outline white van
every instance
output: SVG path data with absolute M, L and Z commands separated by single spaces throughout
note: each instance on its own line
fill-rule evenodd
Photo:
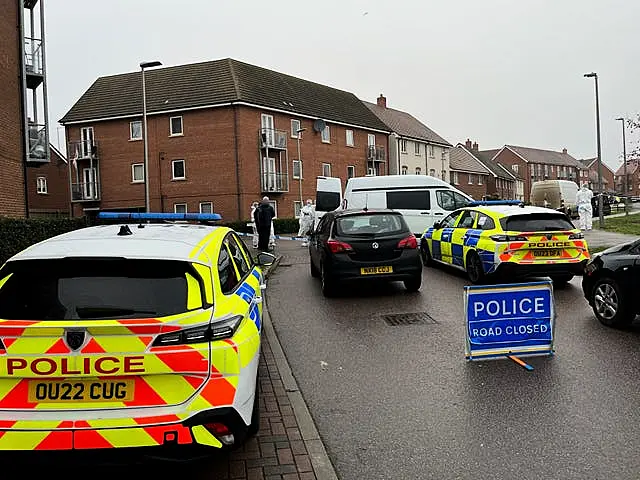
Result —
M 531 189 L 530 200 L 532 205 L 555 209 L 564 213 L 573 218 L 578 218 L 576 200 L 576 196 L 578 192 L 578 186 L 575 182 L 567 180 L 546 180 L 533 182 Z
M 317 186 L 316 209 L 318 219 L 326 212 L 338 208 L 347 209 L 369 208 L 374 209 L 388 208 L 401 212 L 413 233 L 420 235 L 437 221 L 443 219 L 448 213 L 473 201 L 471 197 L 442 180 L 427 175 L 390 175 L 386 176 L 377 176 L 355 177 L 348 180 L 343 199 L 341 193 L 341 182 L 339 178 L 319 177 Z

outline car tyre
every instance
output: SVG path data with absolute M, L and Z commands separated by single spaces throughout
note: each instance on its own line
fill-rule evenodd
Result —
M 608 277 L 603 277 L 596 281 L 593 287 L 591 295 L 592 299 L 592 308 L 597 319 L 604 325 L 610 327 L 622 327 L 630 324 L 635 318 L 635 312 L 629 309 L 627 301 L 624 297 L 621 289 L 617 282 L 613 279 Z
M 413 293 L 418 291 L 421 287 L 422 279 L 422 275 L 420 274 L 418 275 L 417 275 L 413 278 L 409 280 L 404 280 L 403 282 L 406 290 L 409 292 Z
M 323 295 L 328 298 L 335 296 L 335 286 L 333 283 L 332 279 L 330 279 L 326 270 L 326 269 L 322 263 L 320 272 L 321 274 L 321 286 Z
M 426 266 L 430 267 L 434 265 L 433 259 L 430 253 L 428 245 L 425 241 L 421 245 L 420 250 L 420 254 L 422 261 L 423 265 Z
M 485 274 L 481 259 L 475 251 L 472 251 L 468 253 L 466 260 L 466 269 L 467 275 L 472 284 L 482 284 L 485 278 Z
M 252 411 L 251 423 L 248 428 L 247 433 L 247 438 L 254 436 L 258 433 L 260 426 L 260 413 L 259 390 L 259 385 L 256 381 L 256 387 Z
M 319 278 L 320 276 L 320 272 L 313 262 L 310 255 L 310 260 L 309 258 L 310 264 L 310 273 L 313 278 Z
M 550 276 L 551 279 L 554 285 L 559 286 L 563 286 L 573 279 L 574 275 L 572 274 L 563 274 L 559 275 L 554 275 Z

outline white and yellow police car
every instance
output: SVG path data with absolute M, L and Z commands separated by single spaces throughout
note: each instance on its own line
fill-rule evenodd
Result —
M 259 423 L 257 377 L 261 338 L 263 273 L 236 234 L 228 228 L 198 224 L 142 223 L 94 226 L 67 233 L 32 246 L 10 259 L 0 270 L 0 450 L 76 450 L 130 447 L 201 446 L 216 448 L 231 447 L 257 431 Z M 217 220 L 218 214 L 111 214 L 111 218 L 168 219 Z M 258 262 L 268 265 L 274 257 L 263 253 Z

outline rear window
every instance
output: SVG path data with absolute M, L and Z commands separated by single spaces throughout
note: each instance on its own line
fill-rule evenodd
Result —
M 188 288 L 204 290 L 191 266 L 185 262 L 153 260 L 97 259 L 57 259 L 53 260 L 30 260 L 10 262 L 2 270 L 0 282 L 7 279 L 0 289 L 0 318 L 12 320 L 91 320 L 115 318 L 144 318 L 169 316 L 187 311 Z
M 556 231 L 571 230 L 575 228 L 565 215 L 549 213 L 551 214 L 539 213 L 540 214 L 519 215 L 503 218 L 500 220 L 503 231 L 523 232 Z
M 337 232 L 338 236 L 356 236 L 360 235 L 367 236 L 382 234 L 393 234 L 397 233 L 408 232 L 408 227 L 402 216 L 398 214 L 366 214 L 364 215 L 354 215 L 343 217 L 339 217 L 336 222 Z
M 318 191 L 316 195 L 316 205 L 315 207 L 316 211 L 320 211 L 325 212 L 332 211 L 336 209 L 340 206 L 340 193 L 332 192 L 326 192 Z
M 399 210 L 428 210 L 431 208 L 430 203 L 430 192 L 427 190 L 414 190 L 410 191 L 390 191 L 386 192 L 387 208 Z

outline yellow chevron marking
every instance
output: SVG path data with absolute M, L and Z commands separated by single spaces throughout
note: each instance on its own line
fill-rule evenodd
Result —
M 153 446 L 158 445 L 158 442 L 145 431 L 141 428 L 126 428 L 122 429 L 109 429 L 99 430 L 98 433 L 114 447 L 125 447 L 148 446 Z
M 219 448 L 222 447 L 222 443 L 214 436 L 202 425 L 192 427 L 192 432 L 194 437 L 198 444 L 211 446 Z

